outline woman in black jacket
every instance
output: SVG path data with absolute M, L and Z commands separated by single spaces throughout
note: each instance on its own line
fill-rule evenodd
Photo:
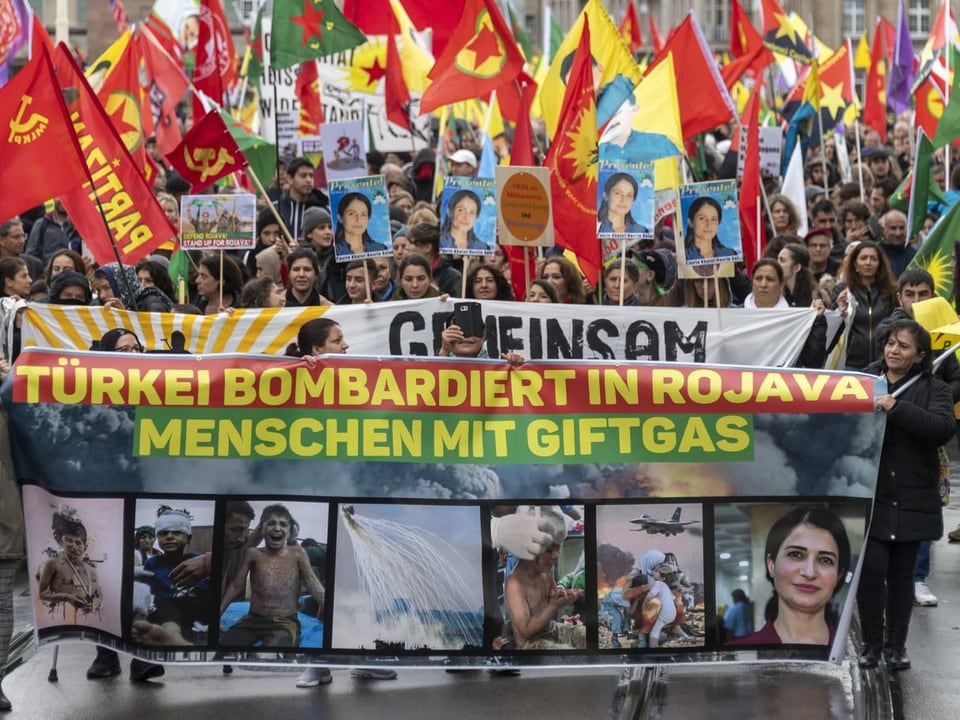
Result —
M 887 380 L 889 393 L 877 399 L 875 408 L 887 414 L 873 513 L 857 595 L 864 645 L 859 661 L 860 667 L 871 668 L 878 666 L 881 653 L 889 671 L 910 668 L 905 645 L 914 598 L 913 570 L 919 542 L 939 539 L 944 531 L 938 486 L 939 468 L 937 449 L 952 439 L 955 429 L 952 398 L 948 385 L 932 377 L 931 343 L 929 334 L 913 319 L 891 323 L 882 361 L 867 369 L 878 371 Z
M 846 322 L 851 324 L 845 358 L 845 370 L 862 370 L 869 364 L 878 360 L 875 353 L 876 329 L 880 322 L 890 314 L 897 305 L 896 281 L 885 253 L 873 242 L 863 241 L 849 252 L 843 266 L 843 281 L 834 287 L 834 298 L 837 306 Z M 852 304 L 853 312 L 849 312 Z

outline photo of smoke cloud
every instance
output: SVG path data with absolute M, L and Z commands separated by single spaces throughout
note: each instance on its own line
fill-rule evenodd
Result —
M 451 650 L 479 649 L 483 636 L 483 592 L 481 570 L 482 557 L 480 511 L 477 507 L 348 504 L 340 506 L 334 583 L 335 595 L 332 617 L 333 647 L 382 651 Z

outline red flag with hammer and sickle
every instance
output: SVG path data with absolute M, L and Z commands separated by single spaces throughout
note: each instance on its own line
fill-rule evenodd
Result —
M 247 160 L 230 133 L 219 111 L 211 111 L 204 116 L 184 137 L 182 142 L 165 157 L 184 179 L 191 183 L 193 192 L 197 192 L 211 185 L 218 179 L 247 167 Z

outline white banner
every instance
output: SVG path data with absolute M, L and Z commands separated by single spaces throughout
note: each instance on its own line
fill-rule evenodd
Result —
M 560 305 L 491 301 L 481 303 L 486 326 L 486 348 L 491 358 L 506 352 L 518 352 L 527 359 L 606 359 L 668 361 L 765 366 L 789 366 L 799 354 L 816 314 L 810 307 L 780 310 L 710 309 Z M 351 354 L 409 356 L 435 355 L 443 330 L 453 311 L 453 302 L 429 299 L 361 305 L 237 311 L 211 316 L 127 312 L 100 308 L 31 304 L 25 313 L 22 329 L 22 346 L 86 350 L 108 330 L 122 326 L 135 332 L 148 351 L 164 351 L 175 345 L 195 354 L 246 352 L 281 355 L 305 321 L 325 315 L 340 322 Z

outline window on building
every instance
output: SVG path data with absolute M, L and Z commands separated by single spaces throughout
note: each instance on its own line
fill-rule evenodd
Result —
M 865 29 L 866 17 L 864 4 L 862 0 L 843 0 L 843 8 L 842 31 L 843 36 L 856 39 L 863 35 Z
M 907 8 L 907 18 L 909 30 L 912 36 L 916 36 L 925 38 L 929 36 L 931 29 L 931 9 L 929 0 L 909 0 Z
M 729 14 L 730 2 L 727 0 L 709 0 L 706 4 L 706 19 L 702 24 L 708 42 L 717 43 L 727 43 L 729 40 L 729 33 L 730 23 Z

